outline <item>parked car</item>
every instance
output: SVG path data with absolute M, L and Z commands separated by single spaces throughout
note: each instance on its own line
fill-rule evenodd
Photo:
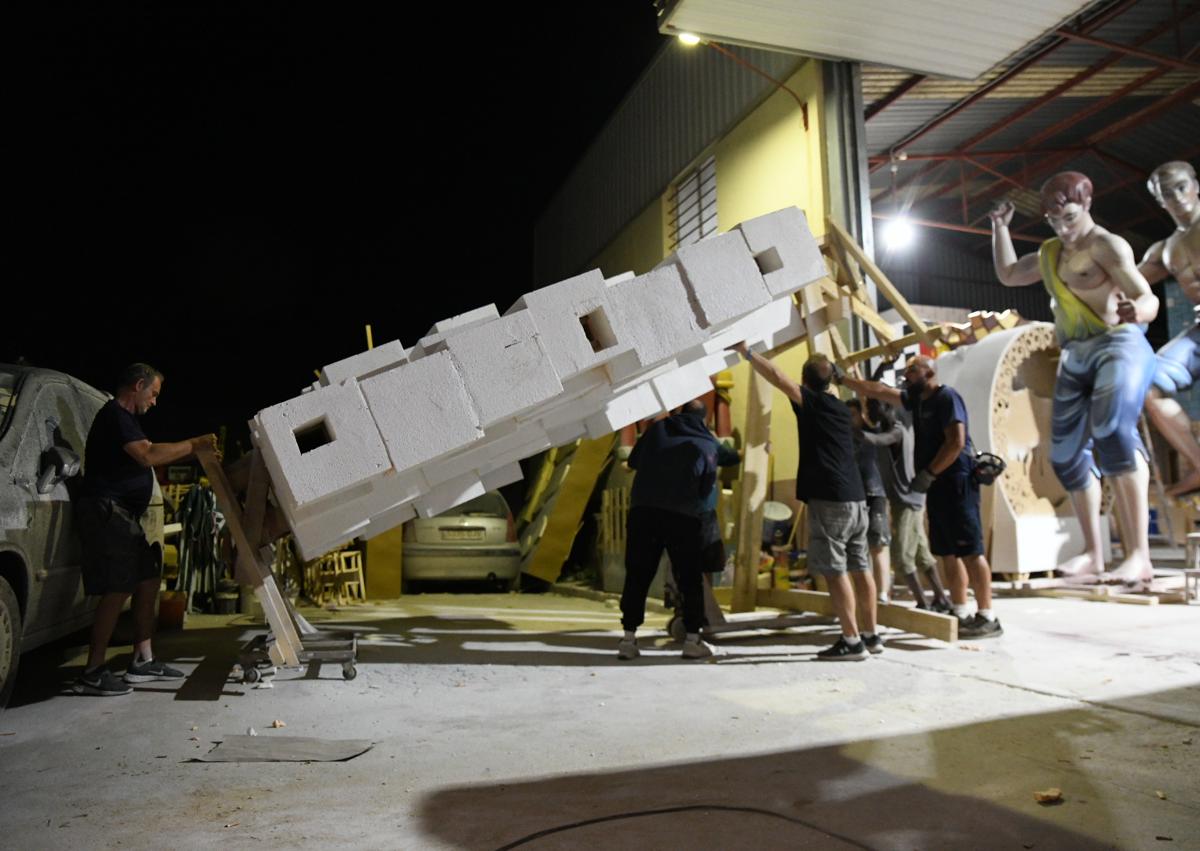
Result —
M 15 682 L 20 654 L 91 624 L 96 600 L 84 596 L 80 568 L 80 547 L 72 525 L 71 493 L 79 483 L 86 438 L 95 416 L 109 396 L 79 380 L 55 371 L 0 364 L 0 708 L 5 705 Z M 163 513 L 161 493 L 155 481 L 151 505 L 142 521 L 148 540 L 162 547 Z
M 402 575 L 406 586 L 413 581 L 432 580 L 484 580 L 502 584 L 510 590 L 516 590 L 520 580 L 521 554 L 512 514 L 502 495 L 497 492 L 489 492 L 433 518 L 410 520 L 404 525 Z

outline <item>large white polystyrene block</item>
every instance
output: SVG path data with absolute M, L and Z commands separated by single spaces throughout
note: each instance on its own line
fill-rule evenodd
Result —
M 623 392 L 608 403 L 603 410 L 589 417 L 584 423 L 587 435 L 593 439 L 605 436 L 626 426 L 657 415 L 664 410 L 650 382 L 635 386 Z
M 661 268 L 644 275 L 617 283 L 609 287 L 610 301 L 633 351 L 630 356 L 619 357 L 609 365 L 615 383 L 639 369 L 652 367 L 701 342 L 705 335 L 700 328 L 678 269 L 674 265 Z
M 457 330 L 499 318 L 500 314 L 495 304 L 489 304 L 436 322 L 429 331 L 427 335 L 438 334 L 444 334 L 453 330 Z
M 386 448 L 357 383 L 351 379 L 339 385 L 331 385 L 260 411 L 255 418 L 255 431 L 278 498 L 293 512 L 311 503 L 367 485 L 392 469 Z M 307 451 L 300 451 L 302 442 Z
M 445 337 L 447 333 L 482 324 L 499 318 L 499 312 L 494 303 L 436 322 L 418 342 L 409 353 L 409 360 L 415 360 L 445 349 Z
M 480 481 L 486 489 L 490 491 L 495 490 L 523 479 L 523 474 L 519 463 L 513 462 L 497 469 L 483 474 Z
M 798 310 L 790 297 L 778 299 L 749 318 L 753 331 L 747 334 L 747 339 L 754 343 L 756 349 L 771 350 L 804 337 L 806 333 L 806 326 Z
M 674 372 L 654 379 L 651 383 L 655 393 L 664 409 L 670 410 L 711 391 L 713 387 L 710 376 L 706 369 L 706 362 L 702 360 L 682 366 Z
M 427 519 L 442 513 L 462 503 L 482 495 L 487 491 L 475 473 L 470 473 L 432 488 L 413 503 L 420 516 Z
M 304 552 L 306 558 L 314 557 L 311 548 L 317 541 L 326 548 L 314 553 L 317 557 L 332 547 L 347 542 L 358 535 L 365 520 L 375 517 L 401 504 L 410 503 L 431 487 L 418 470 L 401 475 L 388 474 L 349 496 L 331 498 L 308 506 L 298 515 L 289 515 L 289 524 L 294 532 L 302 532 L 307 547 Z
M 525 310 L 483 324 L 451 331 L 446 338 L 447 349 L 459 370 L 484 428 L 554 398 L 563 387 L 543 346 L 535 323 Z
M 553 365 L 564 385 L 573 377 L 613 359 L 629 346 L 623 344 L 619 318 L 608 303 L 605 279 L 598 269 L 526 294 L 513 305 L 507 314 L 526 309 L 534 321 Z
M 716 329 L 743 316 L 767 303 L 772 298 L 741 233 L 732 232 L 711 237 L 683 247 L 662 263 L 661 267 L 677 266 L 681 271 L 683 280 L 702 326 L 707 329 Z
M 518 428 L 513 426 L 498 436 L 489 434 L 475 447 L 443 457 L 424 466 L 421 471 L 431 485 L 437 485 L 457 478 L 472 471 L 489 469 L 528 457 L 550 447 L 549 437 L 536 424 L 527 424 Z
M 408 520 L 416 517 L 416 510 L 410 502 L 386 510 L 380 514 L 373 517 L 366 529 L 362 531 L 359 537 L 365 540 L 369 540 L 401 525 Z
M 405 362 L 407 358 L 407 351 L 398 339 L 325 366 L 321 372 L 320 384 L 324 386 L 340 383 L 351 378 L 360 380 Z
M 361 382 L 362 391 L 396 470 L 404 471 L 477 442 L 485 435 L 460 374 L 449 353 L 439 352 L 379 374 Z
M 596 367 L 563 382 L 564 391 L 539 406 L 520 413 L 515 419 L 517 423 L 528 421 L 560 421 L 563 415 L 572 413 L 591 406 L 590 410 L 595 410 L 613 394 L 607 368 L 603 367 Z
M 560 447 L 586 436 L 587 430 L 585 423 L 578 419 L 545 428 L 548 438 L 552 447 Z
M 772 297 L 791 293 L 820 278 L 829 274 L 818 245 L 809 228 L 805 214 L 799 208 L 792 206 L 744 222 L 734 229 L 741 232 Z

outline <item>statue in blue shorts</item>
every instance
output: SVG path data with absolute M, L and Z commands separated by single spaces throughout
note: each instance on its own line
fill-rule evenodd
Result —
M 1150 247 L 1138 268 L 1151 284 L 1172 276 L 1187 296 L 1200 311 L 1200 189 L 1193 165 L 1182 161 L 1172 161 L 1157 167 L 1148 180 L 1148 188 L 1157 201 L 1170 215 L 1176 227 L 1173 233 Z M 1178 496 L 1200 490 L 1200 446 L 1193 435 L 1189 414 L 1169 395 L 1185 390 L 1195 382 L 1200 371 L 1200 315 L 1197 320 L 1159 350 L 1154 384 L 1147 396 L 1146 411 L 1156 428 L 1179 454 L 1191 464 L 1191 472 L 1166 491 L 1170 496 Z
M 1126 241 L 1094 223 L 1090 211 L 1093 193 L 1092 181 L 1079 172 L 1061 172 L 1041 187 L 1042 210 L 1056 236 L 1043 243 L 1038 252 L 1018 258 L 1008 228 L 1015 210 L 1007 201 L 992 211 L 994 265 L 1000 282 L 1007 286 L 1025 286 L 1041 281 L 1050 296 L 1061 353 L 1053 399 L 1051 461 L 1056 474 L 1069 495 L 1084 536 L 1085 551 L 1058 566 L 1062 575 L 1104 579 L 1137 587 L 1149 582 L 1153 575 L 1148 542 L 1148 456 L 1138 430 L 1139 415 L 1156 368 L 1155 356 L 1140 326 L 1155 319 L 1159 306 Z M 1099 475 L 1109 479 L 1129 547 L 1120 566 L 1104 574 L 1100 520 L 1101 489 Z

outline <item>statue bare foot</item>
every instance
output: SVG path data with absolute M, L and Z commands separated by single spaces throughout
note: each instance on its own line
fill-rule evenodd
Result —
M 1131 586 L 1146 587 L 1153 579 L 1153 568 L 1151 562 L 1143 555 L 1135 553 L 1121 562 L 1118 566 L 1111 571 L 1104 573 L 1100 579 L 1105 582 L 1119 583 Z
M 1196 469 L 1166 490 L 1166 495 L 1170 497 L 1180 497 L 1196 491 L 1200 491 L 1200 469 Z
M 1098 559 L 1088 552 L 1076 556 L 1059 565 L 1056 570 L 1060 576 L 1082 583 L 1093 583 L 1097 581 L 1104 570 L 1104 564 L 1102 559 Z

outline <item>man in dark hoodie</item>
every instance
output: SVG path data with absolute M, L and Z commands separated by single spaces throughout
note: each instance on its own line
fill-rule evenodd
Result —
M 626 573 L 621 600 L 623 636 L 618 645 L 618 659 L 633 659 L 639 655 L 635 632 L 644 620 L 646 598 L 664 550 L 668 553 L 677 588 L 682 600 L 686 636 L 682 656 L 693 660 L 714 655 L 713 648 L 699 639 L 703 622 L 702 519 L 708 511 L 709 494 L 715 486 L 718 461 L 718 441 L 705 425 L 706 407 L 695 399 L 677 413 L 652 424 L 639 439 L 628 460 L 629 467 L 636 471 L 627 522 Z

